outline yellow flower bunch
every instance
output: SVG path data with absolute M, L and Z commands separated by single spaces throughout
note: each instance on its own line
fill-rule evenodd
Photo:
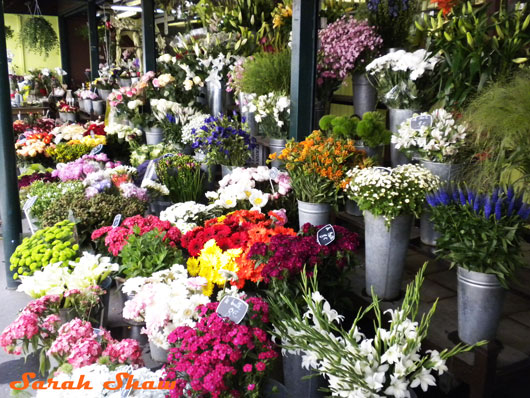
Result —
M 188 271 L 191 276 L 199 276 L 203 277 L 208 281 L 206 286 L 203 289 L 203 294 L 207 296 L 211 296 L 215 285 L 222 287 L 229 281 L 230 275 L 237 276 L 238 268 L 235 259 L 242 255 L 242 249 L 230 249 L 223 251 L 217 244 L 214 238 L 206 242 L 198 257 L 190 257 L 187 262 L 187 267 Z
M 285 19 L 291 18 L 292 16 L 292 8 L 291 4 L 286 4 L 280 3 L 273 11 L 272 16 L 273 14 L 273 28 L 275 29 L 280 27 L 285 24 Z M 286 2 L 289 3 L 291 2 Z
M 95 135 L 94 137 L 88 136 L 83 137 L 79 142 L 82 144 L 92 147 L 95 147 L 100 144 L 105 145 L 106 145 L 106 136 L 100 135 Z

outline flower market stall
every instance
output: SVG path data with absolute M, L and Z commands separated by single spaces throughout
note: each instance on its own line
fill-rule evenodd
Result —
M 95 387 L 88 396 L 101 397 L 334 397 L 458 397 L 463 387 L 475 398 L 506 388 L 505 368 L 517 375 L 527 372 L 529 347 L 521 336 L 530 313 L 529 291 L 515 282 L 529 280 L 529 214 L 530 75 L 526 68 L 530 43 L 530 11 L 526 5 L 494 8 L 468 2 L 322 1 L 302 9 L 302 0 L 160 1 L 89 2 L 88 25 L 100 24 L 104 47 L 91 45 L 92 57 L 104 56 L 77 91 L 61 82 L 62 71 L 40 70 L 16 79 L 14 102 L 28 100 L 19 90 L 46 90 L 56 113 L 8 122 L 9 141 L 0 160 L 10 165 L 0 182 L 17 181 L 17 189 L 2 196 L 4 244 L 21 222 L 4 209 L 12 198 L 23 213 L 24 232 L 5 250 L 8 284 L 28 301 L 0 333 L 0 346 L 8 355 L 38 358 L 35 378 L 44 381 L 36 396 L 85 396 L 86 390 L 51 392 L 55 381 L 67 386 L 81 378 Z M 336 108 L 337 93 L 349 84 L 354 91 L 346 111 Z M 510 388 L 527 388 L 528 381 L 521 379 Z M 12 382 L 13 391 L 27 388 Z

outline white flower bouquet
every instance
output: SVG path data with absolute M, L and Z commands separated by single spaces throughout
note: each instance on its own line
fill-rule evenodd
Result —
M 50 133 L 55 136 L 54 142 L 58 143 L 58 142 L 62 141 L 79 140 L 83 139 L 84 134 L 87 130 L 83 125 L 79 124 L 64 124 L 61 126 L 55 127 Z
M 127 142 L 132 142 L 143 135 L 142 130 L 127 125 L 119 124 L 106 125 L 105 130 L 108 136 L 115 136 L 119 140 L 124 140 Z
M 396 51 L 377 58 L 367 65 L 366 70 L 369 79 L 377 90 L 380 100 L 390 108 L 403 109 L 416 109 L 426 107 L 431 97 L 428 88 L 437 86 L 432 82 L 433 72 L 440 59 L 423 49 L 420 49 L 412 53 L 401 50 Z
M 192 132 L 199 129 L 205 124 L 205 120 L 211 116 L 204 113 L 197 113 L 190 118 L 185 124 L 183 124 L 181 136 L 181 140 L 183 144 L 191 145 L 195 140 L 195 136 Z
M 438 188 L 440 183 L 439 178 L 423 167 L 411 164 L 406 164 L 394 168 L 372 167 L 361 169 L 357 167 L 346 172 L 345 189 L 347 197 L 357 202 L 360 209 L 369 211 L 376 216 L 383 216 L 388 226 L 393 219 L 402 214 L 411 213 L 418 217 L 422 211 L 426 196 L 429 192 Z
M 168 221 L 180 230 L 183 235 L 196 227 L 204 224 L 206 220 L 219 216 L 222 209 L 214 205 L 205 205 L 197 203 L 193 201 L 189 201 L 181 203 L 176 203 L 160 213 L 160 219 L 163 221 Z
M 207 280 L 202 277 L 189 278 L 186 268 L 182 265 L 176 264 L 170 269 L 154 273 L 151 277 L 144 279 L 142 284 L 138 286 L 139 280 L 133 282 L 137 291 L 133 298 L 125 302 L 123 313 L 124 318 L 136 321 L 145 321 L 146 325 L 144 331 L 153 343 L 165 349 L 170 348 L 167 339 L 170 333 L 178 326 L 186 326 L 193 327 L 199 318 L 199 314 L 196 310 L 197 305 L 209 303 L 209 298 L 202 293 L 202 289 L 206 286 Z M 125 285 L 125 290 L 130 290 Z
M 213 205 L 226 209 L 248 209 L 260 211 L 268 204 L 278 200 L 288 195 L 292 191 L 291 180 L 287 172 L 277 171 L 273 171 L 265 166 L 259 166 L 254 168 L 236 168 L 219 182 L 219 189 L 216 191 L 210 191 L 205 194 Z
M 171 143 L 161 143 L 154 145 L 143 145 L 136 148 L 131 152 L 130 160 L 131 166 L 137 167 L 143 163 L 149 160 L 153 160 L 166 154 L 171 153 L 176 153 L 180 150 L 179 147 Z
M 333 396 L 350 398 L 381 397 L 410 398 L 409 388 L 421 387 L 423 391 L 437 384 L 433 372 L 440 375 L 447 371 L 446 360 L 459 353 L 471 350 L 474 346 L 459 344 L 450 350 L 446 349 L 440 352 L 428 349 L 425 354 L 421 353 L 422 343 L 428 332 L 430 321 L 436 309 L 436 302 L 427 313 L 421 315 L 421 319 L 417 320 L 420 301 L 420 291 L 424 278 L 425 265 L 416 276 L 415 281 L 408 285 L 401 308 L 386 310 L 390 317 L 388 329 L 383 325 L 383 318 L 377 297 L 372 293 L 372 304 L 358 314 L 349 330 L 342 328 L 340 324 L 344 317 L 331 308 L 330 304 L 318 291 L 316 272 L 309 288 L 307 278 L 302 272 L 303 297 L 308 310 L 302 314 L 298 306 L 283 294 L 273 299 L 270 305 L 272 311 L 282 311 L 285 315 L 283 319 L 275 322 L 273 335 L 282 340 L 283 349 L 292 354 L 302 354 L 302 367 L 317 371 L 327 379 Z M 369 336 L 362 333 L 358 325 L 362 318 L 371 311 L 375 316 L 374 329 Z M 485 341 L 476 345 L 482 345 Z
M 254 97 L 243 109 L 244 112 L 249 111 L 255 113 L 255 119 L 260 128 L 260 132 L 266 137 L 278 139 L 287 139 L 290 120 L 290 97 L 282 93 L 272 92 L 265 95 Z
M 452 114 L 443 109 L 437 109 L 430 113 L 421 113 L 419 116 L 432 116 L 432 126 L 422 125 L 419 130 L 411 127 L 411 119 L 407 120 L 400 125 L 398 133 L 392 135 L 391 142 L 395 144 L 395 148 L 410 154 L 417 152 L 422 159 L 438 162 L 451 162 L 457 157 L 461 150 L 465 145 L 466 135 L 466 126 L 457 122 Z M 413 117 L 418 116 L 414 113 Z

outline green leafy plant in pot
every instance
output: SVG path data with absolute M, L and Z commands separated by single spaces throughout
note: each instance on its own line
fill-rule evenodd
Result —
M 200 165 L 192 156 L 180 154 L 168 154 L 157 162 L 156 169 L 157 176 L 160 182 L 167 187 L 169 192 L 168 196 L 173 203 L 192 201 L 198 201 L 202 195 L 204 187 L 204 175 L 201 171 Z

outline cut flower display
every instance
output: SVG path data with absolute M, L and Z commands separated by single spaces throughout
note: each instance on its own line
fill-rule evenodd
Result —
M 458 122 L 453 115 L 443 109 L 437 109 L 430 113 L 415 114 L 413 117 L 420 116 L 432 116 L 432 126 L 422 125 L 419 130 L 411 128 L 411 119 L 408 119 L 400 125 L 398 133 L 392 135 L 391 142 L 395 144 L 395 148 L 408 153 L 416 151 L 422 159 L 438 162 L 450 162 L 458 156 L 461 149 L 465 146 L 467 133 L 465 125 Z

